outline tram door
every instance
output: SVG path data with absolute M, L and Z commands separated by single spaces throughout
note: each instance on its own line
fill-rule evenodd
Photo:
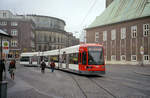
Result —
M 79 70 L 86 70 L 85 67 L 87 64 L 87 52 L 85 51 L 80 51 L 79 54 L 79 58 L 78 56 L 79 61 L 78 59 L 79 65 Z

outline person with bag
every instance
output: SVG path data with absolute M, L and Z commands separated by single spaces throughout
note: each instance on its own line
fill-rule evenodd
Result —
M 51 70 L 51 72 L 54 72 L 55 66 L 55 64 L 53 60 L 52 59 L 50 64 Z
M 15 60 L 12 60 L 9 65 L 9 69 L 8 70 L 10 74 L 11 79 L 13 79 L 14 81 L 15 76 L 15 72 L 14 72 L 16 68 L 16 64 Z
M 41 64 L 41 73 L 45 73 L 46 63 L 45 65 L 44 59 Z

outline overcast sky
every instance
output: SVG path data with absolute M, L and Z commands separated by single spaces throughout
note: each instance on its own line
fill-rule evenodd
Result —
M 0 0 L 0 9 L 3 10 L 9 10 L 13 12 L 15 14 L 31 14 L 44 15 L 48 16 L 55 17 L 62 19 L 66 22 L 66 25 L 65 30 L 68 32 L 81 32 L 81 31 L 85 25 L 86 27 L 91 24 L 91 23 L 96 17 L 96 16 L 100 15 L 105 8 L 105 0 Z M 80 34 L 76 35 L 79 37 Z

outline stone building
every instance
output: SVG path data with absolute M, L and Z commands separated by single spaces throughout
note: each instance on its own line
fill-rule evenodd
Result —
M 10 39 L 5 39 L 3 40 L 8 40 L 9 42 L 9 54 L 6 54 L 6 58 L 18 58 L 20 53 L 23 52 L 31 51 L 35 51 L 35 37 L 34 26 L 35 26 L 32 20 L 24 19 L 19 19 L 12 17 L 10 19 L 11 13 L 12 12 L 6 11 L 2 11 L 4 12 L 3 14 L 0 10 L 1 14 L 0 12 L 0 29 L 1 29 L 6 32 L 13 37 Z
M 105 51 L 105 58 L 107 63 L 130 64 L 138 64 L 142 62 L 146 64 L 150 64 L 150 11 L 150 0 L 114 0 L 111 5 L 108 6 L 102 14 L 95 19 L 91 25 L 90 24 L 88 28 L 86 28 L 86 37 L 87 43 L 98 43 L 103 44 Z M 142 55 L 140 50 L 142 46 L 144 49 L 144 54 Z
M 36 51 L 43 51 L 57 49 L 64 48 L 66 47 L 75 45 L 79 44 L 79 39 L 75 38 L 72 33 L 71 35 L 70 32 L 66 32 L 64 28 L 65 28 L 65 24 L 66 25 L 64 21 L 58 18 L 48 16 L 34 15 L 18 15 L 16 16 L 24 19 L 31 19 L 33 20 L 35 24 L 35 29 L 36 39 L 35 43 L 36 45 Z
M 76 38 L 71 34 L 65 31 L 65 25 L 66 25 L 64 21 L 58 18 L 48 16 L 34 15 L 15 15 L 9 11 L 7 10 L 0 10 L 0 23 L 1 21 L 0 29 L 2 29 L 10 34 L 11 34 L 12 31 L 14 35 L 13 36 L 13 41 L 11 42 L 9 42 L 16 46 L 11 46 L 11 50 L 15 50 L 14 51 L 9 53 L 12 54 L 11 57 L 15 57 L 16 54 L 20 54 L 18 52 L 40 51 L 44 51 L 49 50 L 58 49 L 62 48 L 79 44 L 79 39 Z M 10 25 L 12 24 L 16 25 L 14 26 Z M 10 55 L 7 56 L 9 57 L 11 56 Z M 27 41 L 24 41 L 25 40 Z M 31 46 L 33 47 L 30 47 Z

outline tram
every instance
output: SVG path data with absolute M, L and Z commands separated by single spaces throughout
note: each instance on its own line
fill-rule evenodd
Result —
M 104 54 L 104 50 L 102 45 L 98 44 L 80 44 L 82 45 L 78 45 L 65 48 L 61 49 L 53 50 L 49 51 L 45 51 L 41 53 L 40 54 L 42 55 L 38 55 L 35 51 L 34 56 L 36 55 L 39 56 L 43 58 L 47 58 L 48 60 L 47 59 L 46 63 L 48 67 L 50 62 L 52 59 L 55 63 L 56 64 L 56 68 L 63 70 L 64 70 L 76 73 L 87 75 L 101 75 L 105 74 L 105 67 Z M 32 56 L 33 58 L 33 53 Z

